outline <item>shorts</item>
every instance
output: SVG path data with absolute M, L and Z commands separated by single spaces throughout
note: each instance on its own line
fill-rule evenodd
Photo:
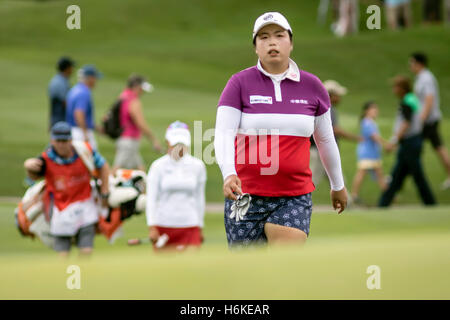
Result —
M 357 163 L 357 168 L 363 170 L 368 170 L 377 169 L 382 167 L 382 162 L 381 160 L 371 159 L 359 159 Z
M 312 207 L 312 197 L 310 193 L 304 195 L 289 197 L 267 197 L 252 195 L 252 199 L 248 211 L 241 221 L 236 222 L 235 218 L 230 218 L 232 204 L 233 200 L 225 199 L 225 215 L 224 215 L 226 234 L 229 247 L 236 246 L 247 246 L 255 244 L 264 244 L 268 241 L 264 231 L 264 226 L 267 222 L 283 226 L 296 228 L 304 232 L 309 236 Z
M 90 225 L 80 228 L 76 235 L 72 237 L 73 236 L 54 236 L 54 250 L 58 252 L 65 251 L 70 251 L 74 239 L 78 248 L 93 248 L 94 236 L 95 238 L 96 230 L 95 224 L 90 224 Z
M 136 169 L 143 166 L 143 160 L 141 156 L 139 151 L 140 145 L 140 140 L 126 137 L 120 137 L 116 143 L 116 153 L 114 161 L 114 166 L 118 168 L 132 169 Z
M 85 141 L 85 138 L 84 133 L 82 129 L 78 127 L 72 127 L 71 130 L 72 140 L 77 141 Z M 87 135 L 88 141 L 93 150 L 97 150 L 97 143 L 94 134 L 94 130 L 92 129 L 88 129 L 87 131 Z
M 442 140 L 439 134 L 438 129 L 439 121 L 434 121 L 436 122 L 429 123 L 425 123 L 423 127 L 422 135 L 424 140 L 425 140 L 429 139 L 434 149 L 435 148 L 436 149 L 442 146 L 443 144 Z
M 160 235 L 167 234 L 168 240 L 163 248 L 169 248 L 174 247 L 177 249 L 183 249 L 188 246 L 201 246 L 203 239 L 200 227 L 192 227 L 180 228 L 176 227 L 176 228 L 167 227 L 155 226 L 158 231 Z

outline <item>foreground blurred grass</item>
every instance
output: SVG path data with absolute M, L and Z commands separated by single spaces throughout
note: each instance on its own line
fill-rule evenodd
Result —
M 410 74 L 407 68 L 407 57 L 412 51 L 424 50 L 429 54 L 431 67 L 440 82 L 443 114 L 447 117 L 450 100 L 450 66 L 447 61 L 450 50 L 450 30 L 442 26 L 415 26 L 405 32 L 369 31 L 362 27 L 360 34 L 343 39 L 336 39 L 327 28 L 319 26 L 315 23 L 317 3 L 313 1 L 238 1 L 197 0 L 182 2 L 175 0 L 156 1 L 82 0 L 77 2 L 82 11 L 82 30 L 69 32 L 65 27 L 66 9 L 72 1 L 34 1 L 0 0 L 0 113 L 0 195 L 21 195 L 24 191 L 21 181 L 24 176 L 22 164 L 25 158 L 39 154 L 47 143 L 48 104 L 46 94 L 47 83 L 54 73 L 54 65 L 59 56 L 66 54 L 73 56 L 80 66 L 87 63 L 94 63 L 106 74 L 93 93 L 98 122 L 124 85 L 126 77 L 133 71 L 147 75 L 156 88 L 154 93 L 143 97 L 147 120 L 161 141 L 168 123 L 177 119 L 187 122 L 192 128 L 195 120 L 203 121 L 203 131 L 214 127 L 216 106 L 221 91 L 232 74 L 255 63 L 256 59 L 250 39 L 253 22 L 258 15 L 269 10 L 281 11 L 288 17 L 294 31 L 294 46 L 293 57 L 302 69 L 318 75 L 323 80 L 334 78 L 350 89 L 339 108 L 342 126 L 353 132 L 358 132 L 358 118 L 361 106 L 365 101 L 375 99 L 380 105 L 380 128 L 385 138 L 389 137 L 397 103 L 386 80 L 398 73 Z M 450 203 L 448 192 L 440 191 L 439 186 L 443 179 L 443 170 L 428 145 L 424 157 L 425 168 L 440 203 Z M 348 188 L 356 168 L 355 144 L 343 141 L 340 146 L 344 172 Z M 207 201 L 220 201 L 222 179 L 217 165 L 208 165 Z M 362 196 L 369 204 L 375 204 L 380 192 L 375 185 L 367 180 L 363 187 Z M 315 203 L 329 203 L 329 184 L 324 181 L 314 194 Z M 405 184 L 400 202 L 418 203 L 415 189 L 409 181 Z M 114 144 L 103 137 L 99 137 L 100 150 L 111 163 L 114 156 Z M 145 140 L 142 145 L 143 156 L 148 165 L 159 156 L 150 149 Z M 450 141 L 449 120 L 444 120 L 441 130 L 445 141 Z M 384 170 L 388 172 L 394 160 L 393 155 L 385 155 Z M 364 21 L 366 3 L 361 5 L 361 27 Z M 205 141 L 203 147 L 207 146 L 211 141 Z
M 101 237 L 97 237 L 95 253 L 90 260 L 80 260 L 75 251 L 68 260 L 59 260 L 55 254 L 37 242 L 21 238 L 13 226 L 12 205 L 2 204 L 0 208 L 0 299 L 82 299 L 357 299 L 450 299 L 450 236 L 450 218 L 448 207 L 429 209 L 349 211 L 339 216 L 334 213 L 313 213 L 311 237 L 303 248 L 281 248 L 255 249 L 232 253 L 228 251 L 224 234 L 222 214 L 206 214 L 205 244 L 199 252 L 189 252 L 182 254 L 157 255 L 148 246 L 126 247 L 126 239 L 130 237 L 141 237 L 147 235 L 144 216 L 132 218 L 125 226 L 125 236 L 111 246 Z M 67 267 L 72 264 L 79 265 L 81 269 L 81 290 L 70 290 L 66 289 Z M 369 265 L 378 265 L 381 269 L 381 290 L 368 290 L 366 286 L 367 275 L 366 270 Z

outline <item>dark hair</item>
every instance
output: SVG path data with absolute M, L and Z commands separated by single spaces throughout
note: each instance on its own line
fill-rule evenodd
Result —
M 132 88 L 136 86 L 139 86 L 146 81 L 144 77 L 140 75 L 136 74 L 131 74 L 127 81 L 127 86 L 128 88 Z
M 61 73 L 70 67 L 72 67 L 76 64 L 75 63 L 71 58 L 67 57 L 62 57 L 58 60 L 57 67 L 57 71 L 58 69 Z
M 397 86 L 404 90 L 405 94 L 411 92 L 412 90 L 411 86 L 411 82 L 409 78 L 404 76 L 398 75 L 392 79 L 392 82 L 394 86 Z
M 424 53 L 420 52 L 416 52 L 412 54 L 411 53 L 411 57 L 417 62 L 423 65 L 423 66 L 427 66 L 428 62 L 428 58 L 427 57 Z
M 364 103 L 362 109 L 360 116 L 360 123 L 365 117 L 367 112 L 375 103 L 375 101 L 371 100 Z
M 291 43 L 292 42 L 292 38 L 293 36 L 291 32 L 292 31 L 287 30 L 290 38 Z M 253 45 L 256 46 L 256 40 L 257 36 L 256 34 L 253 40 Z

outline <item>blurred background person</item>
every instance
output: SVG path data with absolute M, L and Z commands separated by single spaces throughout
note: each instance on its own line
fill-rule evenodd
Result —
M 72 126 L 72 140 L 88 141 L 93 149 L 97 149 L 97 143 L 93 132 L 96 130 L 95 121 L 94 102 L 93 104 L 92 92 L 98 79 L 102 78 L 102 74 L 92 65 L 86 65 L 78 72 L 79 82 L 71 88 L 67 96 L 67 102 L 66 121 Z M 97 127 L 97 131 L 101 132 L 100 127 Z
M 450 188 L 450 158 L 447 149 L 444 144 L 443 140 L 439 131 L 439 127 L 442 117 L 442 113 L 440 109 L 440 99 L 438 82 L 431 71 L 427 68 L 428 62 L 427 56 L 422 53 L 413 53 L 410 58 L 410 69 L 416 76 L 414 87 L 414 92 L 419 99 L 422 107 L 420 118 L 423 124 L 423 130 L 422 134 L 424 140 L 429 140 L 443 166 L 446 171 L 447 177 L 442 184 L 442 189 L 446 189 Z
M 322 25 L 326 23 L 328 13 L 328 9 L 331 1 L 332 13 L 332 28 L 333 30 L 335 24 L 338 20 L 339 16 L 339 0 L 320 0 L 319 5 L 317 10 L 318 12 L 317 18 L 317 22 Z
M 116 142 L 116 153 L 114 163 L 113 171 L 119 168 L 134 169 L 145 171 L 145 166 L 139 151 L 140 145 L 140 139 L 142 134 L 152 143 L 154 150 L 161 153 L 161 145 L 147 124 L 144 116 L 142 104 L 140 97 L 144 92 L 150 92 L 154 89 L 151 84 L 142 76 L 134 74 L 129 77 L 127 82 L 127 86 L 120 95 L 121 104 L 120 107 L 120 125 L 123 130 L 121 135 Z
M 28 176 L 33 179 L 44 177 L 46 183 L 44 200 L 47 208 L 46 213 L 50 221 L 50 233 L 54 238 L 54 249 L 62 256 L 67 256 L 70 251 L 73 239 L 80 250 L 80 254 L 87 255 L 92 253 L 98 215 L 98 208 L 92 196 L 91 173 L 72 145 L 70 124 L 63 122 L 58 122 L 51 128 L 51 146 L 38 157 L 27 159 L 24 164 Z M 107 207 L 107 199 L 109 195 L 108 179 L 109 171 L 109 166 L 102 156 L 97 152 L 93 150 L 93 162 L 95 168 L 99 170 L 100 190 L 103 206 Z
M 442 4 L 443 6 L 442 0 L 423 0 L 423 21 L 428 24 L 433 24 L 440 23 L 442 20 Z
M 342 96 L 346 95 L 348 91 L 346 87 L 344 87 L 334 80 L 326 80 L 323 84 L 329 95 L 331 104 L 330 113 L 334 136 L 339 146 L 339 139 L 342 138 L 350 141 L 359 142 L 362 138 L 358 135 L 354 134 L 343 129 L 339 124 L 337 108 L 341 101 Z M 315 186 L 318 186 L 320 182 L 326 173 L 324 168 L 320 160 L 319 153 L 313 137 L 309 138 L 311 143 L 310 154 L 310 166 L 312 173 L 312 179 Z
M 402 187 L 404 180 L 408 175 L 412 175 L 422 201 L 426 205 L 435 205 L 436 201 L 424 173 L 421 160 L 422 146 L 422 123 L 420 119 L 420 102 L 412 91 L 410 81 L 407 77 L 398 76 L 393 79 L 393 93 L 400 99 L 399 108 L 394 126 L 394 134 L 390 141 L 386 146 L 387 151 L 393 151 L 398 145 L 397 158 L 391 174 L 392 179 L 387 189 L 381 196 L 379 203 L 379 207 L 386 207 L 390 205 L 395 195 Z
M 354 203 L 361 203 L 359 196 L 360 187 L 367 173 L 372 173 L 382 191 L 384 191 L 387 187 L 382 170 L 381 147 L 386 145 L 386 141 L 380 136 L 379 130 L 376 121 L 379 111 L 378 105 L 372 101 L 364 103 L 360 121 L 360 131 L 363 141 L 359 142 L 357 149 L 357 156 L 358 160 L 357 167 L 357 171 L 353 180 L 352 191 L 351 193 Z
M 205 199 L 206 168 L 203 162 L 189 154 L 189 148 L 191 144 L 191 136 L 187 124 L 177 121 L 169 125 L 166 131 L 166 137 L 168 148 L 167 154 L 153 162 L 149 170 L 147 180 L 147 201 L 146 208 L 147 224 L 149 228 L 149 237 L 153 242 L 156 249 L 166 242 L 163 248 L 182 250 L 188 247 L 200 247 L 203 241 L 202 230 L 204 223 Z M 167 239 L 160 246 L 158 240 L 163 239 Z
M 50 104 L 50 113 L 49 130 L 56 123 L 60 121 L 65 121 L 66 117 L 66 101 L 67 95 L 70 89 L 70 84 L 69 80 L 71 75 L 72 75 L 75 64 L 71 58 L 67 57 L 61 57 L 57 63 L 57 67 L 58 73 L 54 75 L 49 84 L 48 89 L 48 93 Z
M 450 23 L 450 0 L 445 0 L 444 6 L 445 14 L 445 20 L 447 24 Z
M 335 26 L 334 32 L 338 37 L 342 37 L 346 35 L 353 34 L 357 33 L 359 28 L 359 0 L 339 0 L 339 18 Z
M 385 10 L 387 23 L 390 29 L 395 30 L 400 26 L 402 26 L 406 28 L 411 26 L 412 19 L 411 12 L 411 0 L 385 0 Z

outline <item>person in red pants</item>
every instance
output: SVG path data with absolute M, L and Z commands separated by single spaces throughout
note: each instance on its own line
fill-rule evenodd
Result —
M 166 138 L 168 145 L 168 150 L 167 154 L 153 162 L 148 172 L 147 181 L 146 215 L 149 228 L 149 237 L 156 250 L 167 249 L 183 250 L 189 247 L 200 247 L 203 241 L 202 230 L 204 223 L 206 168 L 202 161 L 190 155 L 188 150 L 191 143 L 191 138 L 188 126 L 184 123 L 177 121 L 169 126 L 166 132 Z

